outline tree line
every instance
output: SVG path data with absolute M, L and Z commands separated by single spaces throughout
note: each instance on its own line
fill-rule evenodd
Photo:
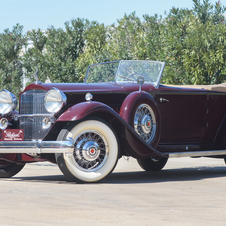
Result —
M 152 16 L 145 14 L 142 19 L 136 16 L 135 12 L 118 19 L 116 23 L 109 26 L 94 21 L 78 18 L 65 23 L 64 28 L 49 27 L 45 32 L 40 29 L 28 31 L 25 35 L 23 31 L 23 26 L 18 24 L 13 26 L 12 30 L 6 29 L 0 35 L 0 89 L 7 89 L 13 92 L 17 95 L 22 89 L 22 76 L 25 76 L 30 82 L 34 82 L 33 75 L 37 65 L 39 68 L 39 79 L 43 82 L 48 78 L 53 82 L 82 82 L 88 65 L 100 62 L 119 60 L 146 60 L 165 61 L 166 65 L 161 83 L 172 84 L 216 84 L 225 82 L 226 76 L 226 20 L 225 16 L 226 8 L 219 1 L 212 5 L 209 0 L 193 0 L 193 9 L 186 9 L 172 8 L 166 16 L 156 15 Z

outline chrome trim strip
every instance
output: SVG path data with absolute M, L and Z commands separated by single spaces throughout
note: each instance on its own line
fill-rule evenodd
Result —
M 208 151 L 204 151 L 188 152 L 179 152 L 171 153 L 167 153 L 169 156 L 169 158 L 173 158 L 186 157 L 198 157 L 213 156 L 217 156 L 226 155 L 226 150 L 210 150 Z
M 73 153 L 74 149 L 74 142 L 73 140 L 65 141 L 44 141 L 38 140 L 40 141 L 0 141 L 0 153 L 35 153 L 39 154 L 44 153 Z
M 160 62 L 158 63 L 162 63 L 162 67 L 160 72 L 159 75 L 159 76 L 157 81 L 154 85 L 157 90 L 159 87 L 160 81 L 164 70 L 165 66 L 166 63 L 164 62 Z
M 116 80 L 120 66 L 121 66 L 121 62 L 123 61 L 119 61 L 119 62 L 115 76 L 114 81 L 115 83 L 116 81 Z
M 16 114 L 12 116 L 18 118 L 23 117 L 54 117 L 54 114 Z

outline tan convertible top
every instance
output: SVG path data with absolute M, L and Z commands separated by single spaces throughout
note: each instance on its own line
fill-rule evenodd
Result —
M 221 83 L 223 84 L 209 85 L 170 85 L 171 86 L 185 88 L 193 88 L 202 89 L 214 91 L 221 92 L 226 92 L 226 83 Z M 169 86 L 169 85 L 165 85 L 168 86 Z

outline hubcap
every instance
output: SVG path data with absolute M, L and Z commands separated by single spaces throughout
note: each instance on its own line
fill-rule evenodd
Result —
M 78 143 L 81 143 L 82 153 L 84 157 L 87 161 L 93 161 L 97 159 L 100 154 L 100 148 L 98 144 L 99 143 L 94 142 L 94 141 L 83 140 L 80 142 Z M 85 143 L 83 147 L 82 148 L 82 143 L 85 141 Z
M 134 128 L 135 130 L 141 137 L 143 139 L 148 143 L 149 143 L 153 140 L 156 130 L 156 121 L 154 113 L 150 106 L 146 104 L 141 104 L 137 109 L 135 113 L 134 122 Z
M 145 115 L 142 117 L 141 124 L 142 130 L 146 133 L 150 133 L 150 132 L 152 128 L 151 119 L 149 115 Z
M 98 131 L 88 130 L 90 131 L 85 131 L 77 135 L 78 136 L 74 139 L 75 141 L 75 145 L 74 158 L 76 167 L 83 171 L 93 172 L 99 169 L 103 166 L 106 161 L 108 157 L 108 145 L 106 140 L 102 134 L 101 135 Z

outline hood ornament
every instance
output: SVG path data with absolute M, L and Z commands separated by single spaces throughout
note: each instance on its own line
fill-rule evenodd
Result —
M 39 70 L 38 66 L 37 65 L 36 70 L 33 76 L 34 76 L 35 80 L 36 80 L 35 83 L 36 84 L 42 84 L 41 80 L 40 82 L 38 78 Z

